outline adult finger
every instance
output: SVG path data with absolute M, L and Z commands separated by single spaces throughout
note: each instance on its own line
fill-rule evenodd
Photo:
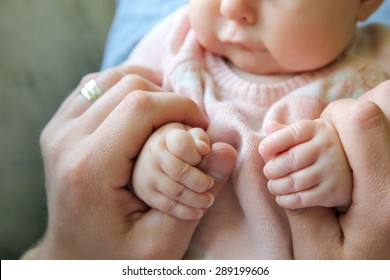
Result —
M 206 128 L 208 123 L 206 117 L 195 103 L 188 98 L 172 93 L 163 93 L 136 91 L 124 97 L 124 98 L 105 119 L 101 124 L 90 136 L 88 140 L 99 147 L 100 153 L 100 165 L 106 167 L 106 174 L 117 174 L 118 170 L 110 163 L 117 162 L 127 166 L 129 161 L 137 156 L 141 148 L 147 139 L 155 129 L 167 123 L 174 122 L 180 122 L 192 126 Z
M 59 121 L 67 120 L 78 116 L 85 112 L 90 106 L 91 108 L 92 103 L 80 94 L 81 90 L 85 85 L 88 82 L 93 79 L 95 80 L 98 87 L 104 92 L 108 90 L 122 78 L 123 74 L 115 69 L 109 69 L 100 73 L 92 73 L 87 75 L 83 77 L 79 84 L 76 88 L 67 98 L 63 103 L 57 112 L 56 116 Z
M 70 119 L 79 116 L 91 107 L 92 103 L 80 94 L 81 88 L 85 86 L 86 83 L 93 79 L 95 80 L 98 87 L 105 93 L 103 96 L 117 83 L 125 76 L 131 74 L 136 75 L 150 81 L 157 81 L 156 74 L 151 70 L 146 68 L 133 66 L 127 66 L 123 65 L 123 66 L 114 67 L 101 72 L 92 73 L 85 76 L 81 81 L 77 87 L 68 97 L 63 103 L 57 113 L 58 117 L 62 119 Z M 132 90 L 139 89 L 144 89 L 142 88 L 135 88 Z M 138 86 L 136 82 L 133 86 Z M 147 88 L 143 90 L 148 90 Z
M 338 218 L 330 208 L 310 208 L 298 211 L 287 211 L 292 231 L 295 258 L 379 258 L 389 256 L 390 241 L 388 237 L 390 233 L 390 193 L 389 189 L 390 183 L 390 166 L 389 162 L 390 154 L 390 125 L 386 120 L 384 113 L 373 102 L 350 100 L 340 100 L 330 104 L 325 110 L 323 116 L 332 121 L 338 132 L 353 173 L 353 182 L 354 186 L 352 204 L 347 213 Z
M 359 97 L 359 100 L 364 101 L 369 101 L 375 103 L 382 111 L 386 117 L 389 122 L 390 122 L 390 80 L 387 80 L 376 87 L 376 88 L 372 89 L 363 95 Z
M 85 111 L 82 116 L 82 120 L 83 124 L 89 133 L 93 132 L 111 113 L 124 99 L 127 95 L 131 94 L 135 91 L 162 92 L 163 90 L 159 87 L 138 75 L 133 74 L 129 74 L 124 76 L 115 84 L 100 98 Z
M 237 153 L 235 149 L 228 144 L 219 142 L 212 144 L 210 153 L 202 159 L 201 163 L 198 166 L 199 169 L 208 174 L 214 178 L 214 185 L 210 191 L 216 196 L 221 190 L 223 186 L 229 178 L 234 166 L 235 166 L 237 159 Z
M 85 146 L 98 151 L 97 156 L 105 157 L 101 152 L 100 147 L 105 147 L 108 140 L 111 143 L 116 143 L 115 134 L 108 138 L 90 136 L 95 129 L 100 126 L 105 119 L 121 103 L 125 103 L 118 107 L 122 108 L 127 105 L 123 100 L 135 90 L 142 90 L 159 91 L 158 87 L 139 76 L 135 75 L 128 75 L 122 78 L 124 72 L 112 69 L 101 74 L 99 82 L 105 80 L 107 88 L 111 82 L 116 84 L 104 95 L 93 104 L 84 98 L 77 89 L 71 94 L 45 128 L 43 135 L 51 135 L 56 134 L 55 139 L 62 141 L 61 139 L 76 142 L 83 138 L 86 141 Z M 136 112 L 129 111 L 128 114 L 142 118 L 141 114 L 146 114 L 149 118 L 164 119 L 164 111 L 173 111 L 167 106 L 182 105 L 182 113 L 190 102 L 184 102 L 182 97 L 175 105 L 175 98 L 171 97 L 167 104 L 163 105 L 161 109 L 161 115 L 146 112 L 149 108 L 145 108 L 145 112 L 141 112 L 143 106 L 149 106 L 147 102 L 138 104 L 140 111 Z M 143 129 L 138 128 L 135 134 L 131 124 L 116 120 L 114 116 L 111 121 L 118 125 L 126 126 L 127 130 L 120 131 L 120 133 L 127 131 L 128 134 L 142 135 Z M 202 112 L 196 108 L 196 104 L 191 104 L 188 113 L 194 113 L 193 119 L 199 119 L 202 124 L 207 123 L 206 118 Z M 178 111 L 177 115 L 179 119 L 185 118 L 185 113 L 182 117 Z M 111 128 L 109 127 L 105 133 L 111 134 Z M 139 99 L 135 98 L 131 101 L 137 103 Z M 152 120 L 144 120 L 150 124 Z M 131 142 L 132 136 L 127 139 Z M 156 107 L 159 108 L 159 104 L 155 104 Z M 174 116 L 176 111 L 170 115 Z M 52 137 L 43 137 L 47 139 Z M 90 75 L 92 78 L 95 74 Z M 60 131 L 57 127 L 61 127 Z M 120 149 L 116 149 L 118 153 Z M 122 128 L 116 127 L 120 130 Z M 129 68 L 126 68 L 129 72 Z
M 390 257 L 390 204 L 390 125 L 388 119 L 378 105 L 370 101 L 364 101 L 359 100 L 347 111 L 350 121 L 348 122 L 339 119 L 334 123 L 338 131 L 352 170 L 354 183 L 353 188 L 352 204 L 350 210 L 341 219 L 341 227 L 346 237 L 349 237 L 349 243 L 355 245 L 346 253 L 351 254 L 357 254 L 363 258 L 382 258 L 385 256 L 380 252 L 386 252 L 386 258 Z M 347 101 L 339 102 L 339 110 L 342 109 Z M 387 105 L 383 103 L 384 108 L 388 108 L 389 100 L 387 100 Z M 362 248 L 362 244 L 370 246 L 370 248 Z

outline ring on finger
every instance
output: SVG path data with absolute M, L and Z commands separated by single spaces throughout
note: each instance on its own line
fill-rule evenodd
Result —
M 104 93 L 102 89 L 100 88 L 94 79 L 92 79 L 88 81 L 80 91 L 80 94 L 84 97 L 89 101 L 93 103 L 94 102 L 101 97 Z

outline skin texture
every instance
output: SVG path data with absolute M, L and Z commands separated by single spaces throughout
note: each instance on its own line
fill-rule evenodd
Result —
M 131 181 L 134 162 L 146 140 L 154 130 L 169 122 L 178 122 L 193 126 L 207 128 L 207 120 L 198 107 L 190 100 L 172 93 L 161 93 L 161 89 L 137 75 L 129 75 L 125 73 L 139 73 L 150 79 L 154 78 L 153 73 L 145 69 L 123 67 L 87 76 L 80 85 L 67 99 L 44 129 L 41 136 L 41 145 L 44 162 L 48 203 L 48 226 L 45 236 L 38 245 L 25 254 L 24 258 L 59 259 L 180 259 L 184 254 L 198 221 L 183 221 L 150 208 L 133 194 L 127 186 Z M 214 187 L 210 192 L 215 196 L 228 177 L 235 163 L 236 157 L 234 150 L 228 145 L 222 143 L 212 147 L 210 153 L 199 162 L 199 168 L 214 178 Z M 79 94 L 81 88 L 90 78 L 94 78 L 106 93 L 99 100 L 92 104 Z M 177 111 L 169 110 L 173 106 L 177 106 Z
M 201 161 L 203 156 L 206 156 L 211 150 L 207 133 L 203 130 L 199 128 L 193 128 L 177 123 L 173 123 L 164 126 L 156 131 L 148 140 L 145 144 L 138 158 L 134 169 L 133 184 L 133 188 L 137 196 L 150 206 L 178 218 L 187 220 L 200 219 L 203 215 L 206 209 L 210 207 L 214 201 L 214 197 L 209 190 L 214 184 L 213 178 L 203 172 L 196 167 Z
M 287 211 L 292 232 L 294 253 L 294 258 L 299 259 L 390 259 L 390 159 L 390 104 L 389 100 L 390 86 L 390 81 L 386 81 L 363 95 L 357 100 L 347 99 L 339 100 L 331 103 L 322 114 L 322 118 L 331 121 L 337 130 L 352 171 L 353 189 L 351 205 L 346 213 L 337 216 L 331 208 L 318 207 Z
M 118 92 L 124 91 L 111 110 L 106 111 L 111 117 L 96 119 L 99 115 L 82 114 L 95 107 L 79 96 L 79 89 L 86 80 L 99 75 L 88 76 L 64 103 L 42 133 L 41 142 L 46 174 L 49 215 L 47 231 L 41 242 L 23 255 L 23 259 L 124 259 L 181 258 L 198 222 L 179 220 L 155 210 L 151 210 L 124 187 L 131 176 L 133 158 L 138 154 L 142 144 L 128 145 L 128 137 L 124 146 L 112 146 L 113 155 L 102 153 L 98 158 L 103 161 L 96 166 L 94 156 L 101 153 L 101 139 L 90 140 L 98 135 L 79 131 L 81 123 L 84 129 L 97 126 L 86 121 L 102 123 L 102 119 L 106 120 L 107 138 L 113 133 L 111 125 L 116 129 L 131 125 L 130 135 L 135 143 L 144 143 L 149 134 L 138 133 L 145 124 L 148 130 L 162 126 L 169 118 L 171 123 L 178 120 L 167 111 L 161 119 L 161 111 L 172 106 L 172 101 L 181 103 L 186 108 L 185 112 L 179 110 L 180 120 L 189 124 L 202 126 L 204 119 L 198 115 L 199 120 L 193 119 L 197 111 L 192 102 L 182 97 L 157 94 L 150 92 L 133 92 L 134 88 L 144 88 L 149 91 L 157 89 L 137 76 L 123 76 L 123 69 L 119 72 L 100 74 L 99 84 L 106 89 L 117 80 Z M 338 132 L 353 173 L 353 187 L 352 204 L 346 213 L 337 216 L 330 208 L 318 207 L 287 211 L 291 229 L 295 259 L 390 259 L 390 252 L 390 176 L 390 104 L 389 99 L 390 81 L 387 81 L 356 100 L 347 99 L 334 102 L 327 107 L 322 116 L 333 123 Z M 214 193 L 218 192 L 228 177 L 236 159 L 230 155 L 229 148 L 222 147 L 201 164 L 215 180 Z M 118 155 L 129 164 L 119 172 Z M 77 145 L 84 143 L 85 150 L 73 150 Z M 109 98 L 99 104 L 107 104 Z M 115 141 L 120 133 L 111 138 Z M 141 123 L 128 122 L 135 119 Z M 130 108 L 137 109 L 135 114 Z
M 347 206 L 351 203 L 352 183 L 352 174 L 337 133 L 331 122 L 323 119 L 316 120 L 303 120 L 289 126 L 285 126 L 277 123 L 271 124 L 267 127 L 272 133 L 259 144 L 259 152 L 267 163 L 264 168 L 264 174 L 269 179 L 268 186 L 271 193 L 275 195 L 277 203 L 285 208 L 294 209 L 318 206 L 334 207 Z
M 41 242 L 25 254 L 24 258 L 62 259 L 161 258 L 182 258 L 196 225 L 197 221 L 182 221 L 148 207 L 126 188 L 131 179 L 134 161 L 146 140 L 154 130 L 169 122 L 178 122 L 203 128 L 207 128 L 207 121 L 192 102 L 174 94 L 170 95 L 153 92 L 162 90 L 138 76 L 125 74 L 145 72 L 141 75 L 153 81 L 153 73 L 146 69 L 117 69 L 86 77 L 64 103 L 42 133 L 41 140 L 42 153 L 44 159 L 49 213 L 48 228 Z M 316 207 L 287 211 L 293 239 L 294 257 L 304 259 L 390 259 L 390 189 L 390 146 L 390 105 L 389 100 L 390 82 L 386 82 L 356 100 L 342 100 L 331 103 L 321 117 L 332 122 L 338 133 L 353 174 L 353 185 L 352 204 L 346 213 L 337 216 L 330 208 Z M 235 155 L 230 148 L 222 144 L 211 149 L 210 155 L 200 161 L 199 168 L 214 178 L 213 196 L 217 194 L 230 173 L 235 161 Z M 99 85 L 108 93 L 92 105 L 79 95 L 80 87 L 91 78 L 96 78 Z M 171 109 L 174 103 L 179 110 L 173 113 Z M 364 13 L 358 13 L 360 17 L 364 17 Z
M 355 24 L 362 12 L 370 10 L 361 1 L 353 0 L 340 1 L 332 0 L 313 1 L 309 0 L 284 1 L 222 0 L 215 1 L 191 0 L 189 10 L 190 22 L 199 42 L 208 50 L 224 57 L 240 70 L 257 74 L 289 74 L 319 68 L 333 61 L 349 45 L 355 30 Z M 351 201 L 351 173 L 336 131 L 329 122 L 318 120 L 314 122 L 302 122 L 271 135 L 262 142 L 260 152 L 267 161 L 264 172 L 269 181 L 269 188 L 281 206 L 292 209 L 316 206 L 348 206 Z M 133 187 L 137 195 L 150 206 L 182 219 L 198 219 L 202 217 L 204 208 L 209 208 L 214 200 L 207 191 L 207 183 L 201 172 L 194 167 L 204 154 L 196 150 L 195 140 L 174 132 L 167 132 L 165 127 L 164 133 L 157 131 L 152 140 L 148 141 L 139 158 L 133 182 Z M 172 142 L 184 146 L 178 154 L 171 150 L 167 144 L 167 139 L 177 137 Z M 274 143 L 282 142 L 286 137 L 293 138 L 288 146 L 275 147 Z M 193 182 L 187 182 L 179 177 L 191 177 Z M 198 181 L 198 185 L 194 184 L 195 177 Z M 293 131 L 298 135 L 290 135 Z M 305 13 L 305 17 L 298 16 Z
M 342 1 L 334 0 L 298 0 L 294 1 L 284 0 L 271 1 L 245 0 L 190 0 L 190 22 L 200 43 L 207 49 L 216 54 L 224 57 L 241 70 L 255 74 L 286 74 L 295 73 L 317 69 L 326 65 L 335 59 L 349 44 L 354 33 L 356 21 L 363 20 L 374 11 L 381 1 L 373 0 L 346 0 Z
M 190 23 L 200 43 L 208 50 L 224 57 L 240 70 L 257 74 L 288 74 L 320 68 L 334 60 L 349 44 L 355 31 L 356 21 L 373 11 L 373 7 L 381 1 L 368 1 L 348 0 L 344 1 L 328 0 L 313 1 L 309 0 L 285 1 L 222 0 L 215 1 L 191 0 L 189 9 Z M 337 207 L 350 205 L 351 199 L 352 177 L 348 163 L 336 131 L 330 122 L 317 120 L 301 122 L 286 128 L 272 128 L 269 132 L 274 132 L 263 141 L 260 150 L 267 163 L 264 169 L 265 176 L 270 180 L 268 185 L 270 192 L 276 195 L 276 200 L 281 206 L 292 209 L 317 206 Z M 213 199 L 207 191 L 207 183 L 201 172 L 194 167 L 204 154 L 196 150 L 195 138 L 191 140 L 190 134 L 176 133 L 174 126 L 171 133 L 166 127 L 163 132 L 157 131 L 146 144 L 139 158 L 133 182 L 133 187 L 137 195 L 150 206 L 182 219 L 200 219 L 204 213 L 203 209 L 211 206 Z M 183 147 L 178 153 L 169 148 L 169 138 L 173 143 L 172 148 L 179 144 Z M 290 140 L 288 146 L 282 144 L 277 147 L 275 143 L 283 143 L 286 139 Z M 179 177 L 191 177 L 191 182 L 186 181 Z M 373 3 L 371 8 L 367 3 Z M 193 180 L 198 180 L 196 185 Z

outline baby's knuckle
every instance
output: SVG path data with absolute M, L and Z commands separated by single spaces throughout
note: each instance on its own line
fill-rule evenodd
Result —
M 315 122 L 312 120 L 306 119 L 302 119 L 297 122 L 298 126 L 303 129 L 313 129 L 315 126 Z
M 182 185 L 180 185 L 180 187 L 176 189 L 175 193 L 174 193 L 172 198 L 175 200 L 179 200 L 184 194 L 186 190 L 186 187 Z
M 288 184 L 290 189 L 296 192 L 299 191 L 299 186 L 298 188 L 297 180 L 293 174 L 291 174 L 287 176 L 287 178 Z
M 295 201 L 299 209 L 300 208 L 304 208 L 305 206 L 305 202 L 300 192 L 296 192 L 294 196 Z
M 289 131 L 295 143 L 296 142 L 297 142 L 300 137 L 300 123 L 295 123 L 297 124 L 294 124 L 288 127 L 289 129 Z
M 299 163 L 295 153 L 293 151 L 289 150 L 285 153 L 285 154 L 284 158 L 285 162 L 288 167 L 290 171 L 295 170 L 296 170 L 297 167 Z
M 328 152 L 335 152 L 336 150 L 336 146 L 338 143 L 333 138 L 328 136 L 329 137 L 323 137 L 321 141 L 319 149 L 320 151 L 324 150 Z
M 170 200 L 169 204 L 167 204 L 167 213 L 171 215 L 175 215 L 175 214 L 177 211 L 178 202 L 174 200 Z
M 209 143 L 209 137 L 207 133 L 204 129 L 198 127 L 194 127 L 189 130 L 189 134 L 190 132 L 194 135 L 197 135 L 198 138 L 206 143 Z
M 166 139 L 168 148 L 171 153 L 180 158 L 184 156 L 188 151 L 188 147 L 192 144 L 190 140 L 189 134 L 187 132 L 180 129 L 175 129 L 168 132 Z
M 314 121 L 312 120 L 307 119 L 303 119 L 294 124 L 290 126 L 291 130 L 290 131 L 294 138 L 294 139 L 298 139 L 301 138 L 302 134 L 305 133 L 312 135 L 316 125 Z
M 174 179 L 175 180 L 181 182 L 185 181 L 189 176 L 191 172 L 192 168 L 192 166 L 187 163 L 184 163 L 181 167 L 176 169 L 173 175 Z
M 333 129 L 333 125 L 332 124 L 329 120 L 323 119 L 317 119 L 313 122 L 315 122 L 316 129 L 317 131 L 322 130 L 329 130 Z

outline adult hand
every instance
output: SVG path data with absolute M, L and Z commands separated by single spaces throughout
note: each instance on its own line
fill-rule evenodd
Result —
M 187 98 L 171 93 L 161 93 L 161 89 L 139 76 L 125 73 L 138 73 L 153 80 L 153 73 L 143 69 L 123 67 L 89 75 L 83 79 L 79 86 L 67 99 L 45 128 L 41 136 L 41 147 L 44 161 L 48 204 L 48 226 L 45 236 L 39 244 L 24 255 L 24 258 L 63 259 L 151 259 L 180 258 L 184 255 L 193 232 L 197 225 L 197 221 L 183 221 L 149 208 L 129 191 L 127 186 L 131 179 L 134 161 L 147 138 L 157 128 L 168 122 L 181 122 L 191 126 L 206 128 L 208 124 L 205 116 L 195 104 Z M 236 153 L 231 146 L 221 143 L 215 143 L 210 156 L 201 162 L 200 168 L 215 178 L 214 192 L 218 191 L 230 174 L 236 159 Z M 105 92 L 102 97 L 92 104 L 79 94 L 81 87 L 93 77 Z
M 390 81 L 386 81 L 370 91 L 357 100 L 346 99 L 333 102 L 325 110 L 322 117 L 329 119 L 333 122 L 338 132 L 353 173 L 353 187 L 352 204 L 347 212 L 338 216 L 329 208 L 309 208 L 299 211 L 287 211 L 292 231 L 294 257 L 302 259 L 390 259 L 390 104 Z

